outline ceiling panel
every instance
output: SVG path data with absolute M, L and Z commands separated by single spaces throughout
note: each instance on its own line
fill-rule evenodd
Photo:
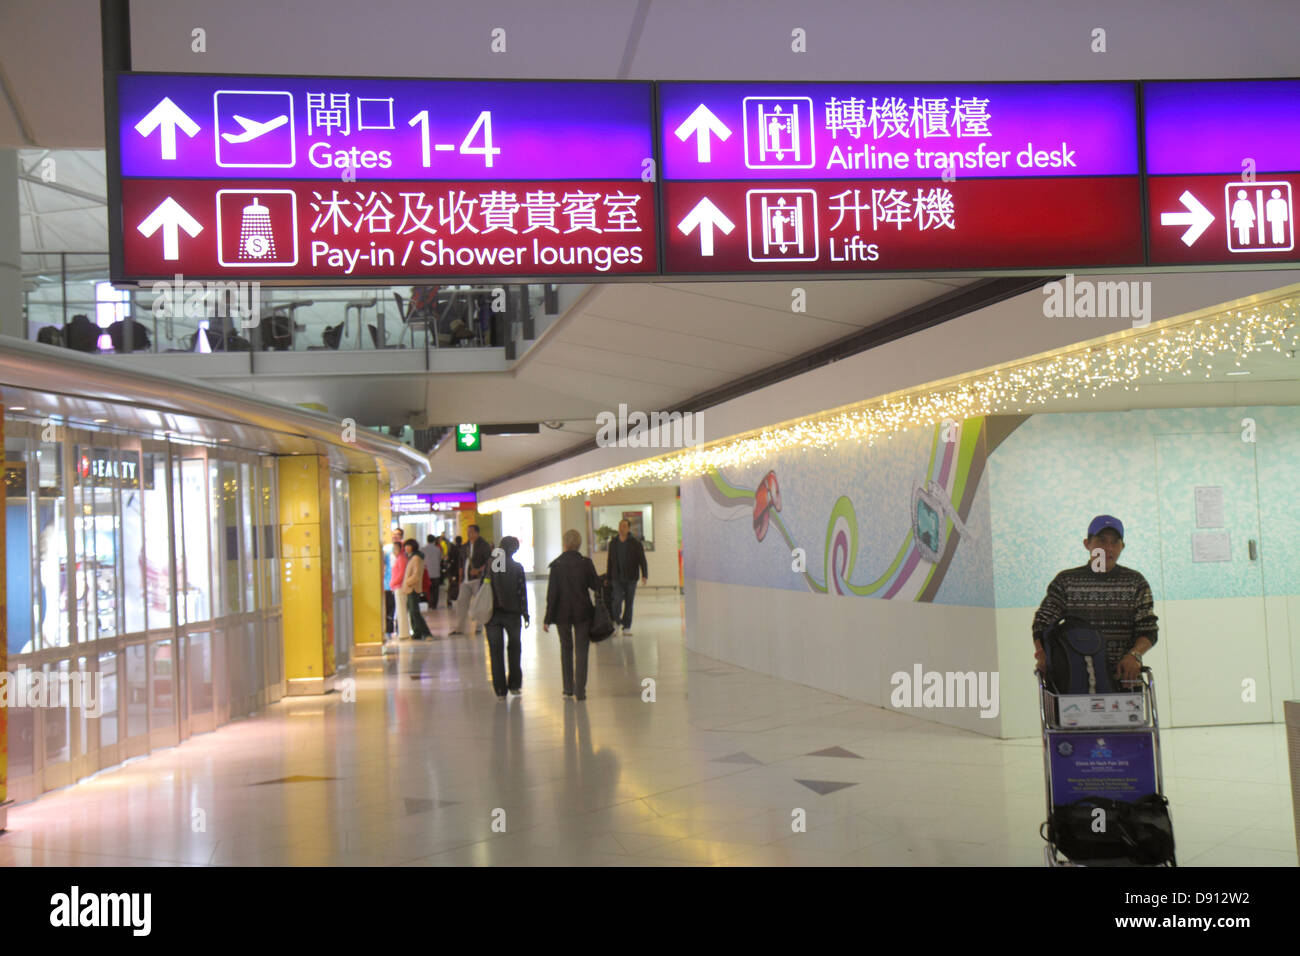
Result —
M 581 346 L 618 355 L 632 354 L 725 374 L 740 375 L 759 367 L 778 362 L 786 356 L 782 353 L 745 344 L 707 340 L 696 335 L 656 328 L 653 335 L 646 335 L 647 326 L 587 314 L 582 322 L 562 332 L 558 339 L 559 344 Z

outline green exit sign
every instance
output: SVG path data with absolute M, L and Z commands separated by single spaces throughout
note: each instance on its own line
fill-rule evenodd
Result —
M 480 426 L 476 424 L 461 424 L 457 426 L 456 437 L 456 451 L 472 451 L 476 452 L 481 450 L 481 435 Z

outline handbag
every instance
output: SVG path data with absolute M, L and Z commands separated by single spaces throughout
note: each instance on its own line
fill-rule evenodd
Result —
M 1051 839 L 1069 859 L 1099 865 L 1151 866 L 1174 862 L 1174 842 L 1167 799 L 1159 794 L 1150 794 L 1134 802 L 1093 796 L 1055 807 L 1048 828 Z M 1097 809 L 1104 810 L 1105 830 L 1094 829 Z
M 482 584 L 472 599 L 469 610 L 470 617 L 477 624 L 486 625 L 492 617 L 495 609 L 495 605 L 492 581 L 485 576 Z
M 594 616 L 590 623 L 588 635 L 591 642 L 600 642 L 611 636 L 614 631 L 614 625 L 607 604 L 602 600 L 596 600 L 594 610 Z

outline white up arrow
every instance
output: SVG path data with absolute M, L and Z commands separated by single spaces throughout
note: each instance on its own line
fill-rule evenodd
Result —
M 1186 189 L 1178 199 L 1188 211 L 1161 212 L 1161 224 L 1167 226 L 1189 226 L 1180 239 L 1190 248 L 1216 217 Z
M 168 260 L 175 260 L 179 258 L 178 242 L 180 229 L 184 229 L 191 238 L 196 237 L 203 229 L 202 225 L 172 198 L 168 196 L 136 228 L 148 239 L 161 227 L 163 231 L 163 259 Z
M 185 113 L 168 97 L 164 97 L 147 115 L 136 124 L 135 128 L 141 136 L 147 137 L 156 129 L 160 128 L 161 160 L 176 160 L 176 132 L 178 128 L 191 138 L 200 131 L 200 126 Z
M 692 135 L 697 135 L 697 158 L 700 163 L 707 163 L 711 161 L 711 143 L 710 134 L 717 135 L 720 141 L 725 141 L 731 136 L 731 130 L 721 122 L 702 102 L 675 131 L 675 135 L 684 142 Z
M 730 234 L 734 228 L 734 224 L 705 196 L 676 227 L 686 236 L 698 227 L 700 235 L 701 256 L 711 257 L 714 253 L 714 227 L 719 228 L 725 234 Z

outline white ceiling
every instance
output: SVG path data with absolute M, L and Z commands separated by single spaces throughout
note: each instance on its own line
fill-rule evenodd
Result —
M 133 67 L 138 70 L 304 74 L 683 79 L 761 79 L 1036 80 L 1288 75 L 1295 73 L 1294 37 L 1300 34 L 1300 4 L 1286 0 L 1147 0 L 1093 0 L 1085 7 L 1043 4 L 1037 0 L 888 0 L 859 6 L 836 0 L 542 0 L 486 0 L 460 5 L 401 0 L 367 3 L 243 0 L 131 0 Z M 847 336 L 971 280 L 913 279 L 807 282 L 808 313 L 790 311 L 791 282 L 622 284 L 595 287 L 509 371 L 258 377 L 252 390 L 291 401 L 319 401 L 339 415 L 382 416 L 423 408 L 430 423 L 540 421 L 562 423 L 535 436 L 488 436 L 480 455 L 438 451 L 431 483 L 449 487 L 489 479 L 590 439 L 598 412 L 618 407 L 659 410 Z M 88 0 L 0 0 L 0 147 L 58 148 L 55 183 L 22 181 L 24 250 L 106 249 L 103 154 L 104 122 L 98 5 Z M 495 27 L 507 29 L 507 53 L 488 53 L 489 33 Z M 1108 53 L 1090 53 L 1091 31 L 1100 24 L 1108 31 Z M 795 26 L 807 32 L 807 54 L 791 52 L 790 35 Z M 40 152 L 24 152 L 24 168 L 40 179 Z M 206 30 L 207 52 L 192 51 L 191 30 Z M 788 417 L 773 407 L 772 421 Z
M 547 78 L 724 79 L 1066 80 L 1294 75 L 1296 68 L 1294 37 L 1300 34 L 1300 5 L 1288 0 L 1092 0 L 1084 5 L 1043 3 L 1039 0 L 879 0 L 867 5 L 825 0 L 486 0 L 463 4 L 407 0 L 361 3 L 313 0 L 131 0 L 132 69 L 143 71 Z M 99 10 L 94 0 L 0 0 L 0 56 L 9 106 L 0 105 L 0 146 L 102 147 L 104 131 Z M 488 47 L 493 28 L 506 30 L 506 51 L 494 54 Z M 1107 30 L 1107 52 L 1092 53 L 1092 30 Z M 206 50 L 196 53 L 190 36 L 196 28 L 206 31 Z M 791 32 L 805 30 L 806 53 L 792 51 Z
M 539 340 L 512 372 L 483 376 L 440 375 L 426 379 L 430 419 L 439 423 L 536 421 L 562 424 L 562 428 L 524 436 L 485 436 L 482 453 L 457 453 L 449 442 L 435 454 L 429 484 L 467 485 L 482 482 L 591 439 L 598 430 L 596 415 L 606 411 L 616 413 L 620 404 L 647 412 L 673 409 L 694 396 L 848 336 L 974 281 L 966 279 L 801 282 L 808 312 L 792 312 L 791 282 L 618 284 L 595 286 Z

